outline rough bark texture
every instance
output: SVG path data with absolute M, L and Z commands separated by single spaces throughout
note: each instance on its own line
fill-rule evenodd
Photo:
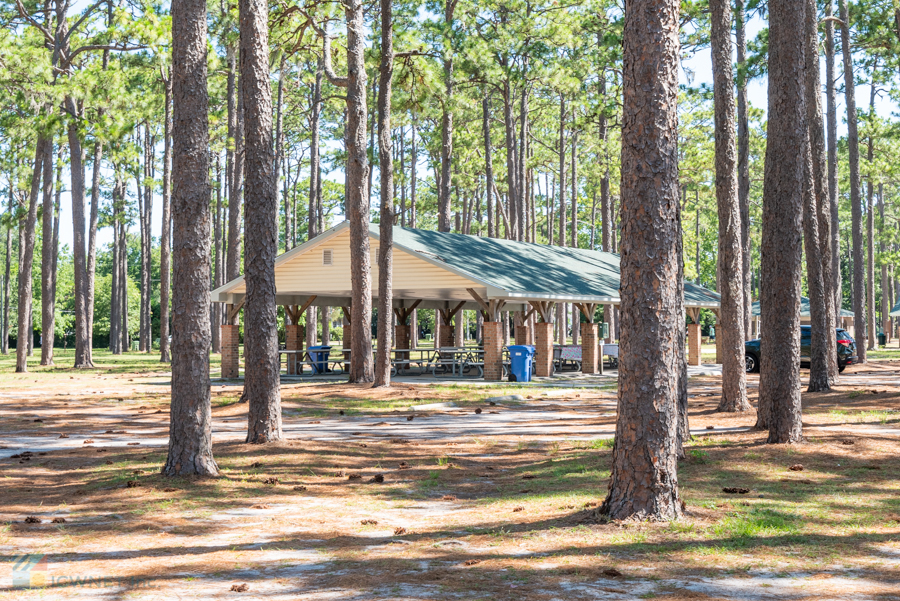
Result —
M 169 326 L 170 276 L 171 232 L 171 206 L 170 202 L 171 188 L 171 137 L 172 119 L 170 107 L 171 101 L 171 75 L 163 81 L 165 87 L 164 132 L 163 182 L 162 199 L 162 221 L 160 251 L 160 361 L 167 364 L 170 360 L 169 336 L 170 332 Z M 218 220 L 215 228 L 216 244 L 218 248 Z M 218 276 L 218 267 L 216 264 L 214 272 L 214 278 Z M 218 216 L 220 201 L 218 199 L 216 215 Z M 213 280 L 214 288 L 218 282 Z M 219 328 L 213 326 L 216 331 Z
M 229 96 L 229 128 L 234 148 L 232 152 L 232 163 L 229 174 L 228 217 L 228 224 L 226 264 L 226 282 L 240 276 L 241 241 L 241 224 L 244 166 L 243 127 L 243 107 L 242 94 L 238 91 L 236 100 L 232 100 L 235 95 L 235 81 L 236 77 L 235 72 L 235 51 L 233 47 L 229 47 L 229 76 L 228 80 Z
M 804 230 L 807 266 L 807 273 L 812 331 L 810 377 L 808 390 L 812 392 L 829 390 L 832 377 L 837 374 L 836 353 L 836 338 L 832 330 L 834 321 L 834 296 L 831 290 L 831 227 L 828 194 L 824 122 L 821 104 L 820 93 L 817 15 L 817 4 L 815 0 L 807 0 L 805 26 L 805 87 L 809 158 L 806 168 L 809 174 L 804 202 Z
M 41 282 L 42 310 L 41 326 L 42 336 L 40 365 L 53 365 L 53 354 L 55 322 L 55 296 L 54 292 L 55 276 L 53 259 L 55 255 L 53 231 L 54 227 L 53 188 L 53 156 L 52 143 L 46 146 L 43 162 L 42 230 L 42 278 Z
M 14 212 L 14 188 L 11 177 L 9 177 L 9 196 L 8 211 L 7 215 L 10 221 L 6 229 L 5 250 L 5 263 L 2 295 L 3 294 L 2 337 L 0 340 L 0 353 L 6 356 L 9 352 L 9 332 L 10 320 L 9 318 L 11 262 L 12 256 L 12 234 L 11 234 Z
M 752 277 L 750 247 L 750 226 L 749 219 L 750 197 L 749 142 L 749 110 L 747 98 L 746 67 L 746 58 L 747 48 L 745 22 L 746 14 L 743 0 L 735 0 L 735 27 L 737 54 L 737 153 L 738 200 L 740 209 L 741 243 L 743 267 L 743 317 L 745 338 L 750 339 L 752 295 Z
M 859 163 L 859 143 L 853 69 L 849 35 L 849 16 L 846 0 L 839 0 L 841 27 L 841 40 L 844 68 L 845 100 L 847 108 L 848 150 L 849 159 L 852 244 L 853 281 L 852 290 L 854 321 L 854 333 L 859 362 L 866 363 L 867 335 L 866 329 L 864 271 Z
M 67 127 L 67 134 L 70 152 L 71 195 L 73 222 L 73 247 L 75 314 L 75 368 L 93 368 L 90 344 L 89 324 L 90 320 L 87 314 L 86 266 L 84 180 L 84 172 L 82 146 L 75 117 L 78 113 L 74 98 L 67 97 L 65 103 L 72 120 Z
M 485 179 L 486 185 L 485 189 L 486 201 L 487 223 L 487 233 L 488 237 L 495 237 L 496 233 L 496 228 L 493 217 L 494 209 L 493 196 L 492 196 L 494 184 L 490 130 L 490 101 L 486 95 L 482 100 L 482 125 L 484 145 L 485 161 Z
M 378 339 L 374 378 L 374 386 L 389 386 L 391 374 L 391 349 L 393 345 L 392 272 L 392 236 L 394 220 L 394 189 L 392 155 L 391 123 L 392 81 L 394 54 L 393 50 L 392 15 L 392 0 L 381 0 L 381 55 L 378 100 L 378 139 L 380 182 L 380 216 L 378 265 L 379 271 L 378 296 Z
M 172 202 L 173 224 L 173 276 L 178 285 L 173 288 L 173 308 L 172 382 L 168 454 L 163 473 L 172 476 L 196 475 L 211 476 L 219 474 L 212 454 L 209 367 L 210 332 L 210 275 L 208 153 L 208 116 L 206 20 L 206 3 L 200 0 L 172 0 L 173 56 L 173 187 Z
M 683 329 L 683 299 L 678 298 L 678 197 L 677 110 L 679 45 L 678 32 L 679 3 L 672 0 L 635 0 L 628 3 L 624 21 L 622 148 L 622 194 L 621 331 L 617 428 L 608 496 L 599 510 L 611 519 L 629 518 L 667 520 L 679 517 L 683 511 L 677 484 L 678 376 L 679 337 Z
M 350 344 L 351 352 L 349 382 L 354 383 L 370 382 L 374 381 L 371 330 L 368 326 L 371 322 L 371 265 L 369 234 L 369 196 L 367 186 L 368 163 L 366 141 L 367 113 L 367 80 L 364 61 L 365 40 L 364 7 L 362 0 L 351 0 L 344 5 L 347 24 L 347 77 L 338 77 L 334 72 L 331 65 L 330 38 L 325 37 L 325 73 L 332 84 L 346 88 L 347 122 L 346 127 L 347 159 L 346 174 L 347 188 L 345 213 L 350 224 L 351 263 L 351 321 L 353 325 Z
M 767 142 L 764 180 L 761 258 L 761 309 L 762 331 L 758 424 L 769 429 L 768 443 L 798 443 L 802 435 L 799 370 L 800 348 L 800 299 L 803 181 L 804 154 L 797 151 L 805 146 L 804 59 L 803 44 L 798 44 L 804 33 L 805 0 L 786 0 L 770 5 L 768 112 Z
M 742 256 L 740 207 L 737 188 L 735 133 L 735 108 L 731 59 L 731 13 L 729 0 L 710 0 L 712 61 L 714 85 L 715 157 L 715 176 L 719 226 L 718 257 L 721 274 L 719 290 L 721 297 L 719 315 L 719 348 L 722 352 L 722 395 L 718 411 L 745 411 L 751 409 L 747 399 L 744 340 L 744 262 Z
M 36 144 L 33 170 L 27 210 L 24 220 L 20 225 L 20 254 L 18 284 L 18 329 L 16 349 L 16 372 L 27 372 L 28 339 L 33 336 L 31 325 L 33 290 L 32 270 L 36 237 L 36 224 L 38 197 L 41 188 L 43 160 L 49 155 L 47 148 L 51 143 L 47 137 L 39 136 Z
M 451 180 L 451 167 L 453 143 L 453 108 L 452 104 L 453 92 L 453 67 L 452 26 L 457 0 L 444 0 L 444 55 L 443 60 L 444 94 L 442 100 L 441 127 L 441 173 L 439 189 L 438 224 L 438 230 L 442 232 L 449 232 L 451 228 L 451 200 L 450 196 Z
M 246 287 L 244 340 L 245 344 L 245 368 L 244 395 L 248 402 L 248 443 L 266 443 L 282 439 L 282 427 L 276 295 L 274 264 L 278 249 L 277 199 L 273 144 L 272 101 L 269 76 L 268 7 L 266 0 L 240 0 L 240 29 L 241 91 L 243 99 L 245 130 L 245 242 L 244 265 Z
M 826 0 L 825 5 L 826 20 L 824 24 L 826 40 L 825 47 L 826 68 L 825 73 L 827 113 L 827 157 L 828 189 L 827 200 L 831 226 L 830 231 L 831 264 L 833 305 L 834 309 L 834 327 L 841 327 L 840 313 L 843 301 L 840 258 L 837 171 L 837 125 L 836 90 L 834 73 L 835 65 L 834 21 L 830 19 L 833 9 L 831 0 Z

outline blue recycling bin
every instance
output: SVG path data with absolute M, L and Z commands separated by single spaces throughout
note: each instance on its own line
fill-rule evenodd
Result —
M 530 345 L 509 345 L 508 349 L 510 360 L 510 370 L 509 381 L 514 382 L 530 382 L 532 378 L 532 371 L 533 359 L 535 352 L 535 347 Z
M 314 374 L 321 374 L 329 372 L 328 363 L 328 359 L 330 354 L 331 346 L 311 346 L 307 349 L 311 360 Z

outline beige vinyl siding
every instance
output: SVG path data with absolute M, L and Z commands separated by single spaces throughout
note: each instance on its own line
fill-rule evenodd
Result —
M 349 229 L 344 231 L 286 262 L 276 267 L 276 289 L 279 294 L 316 294 L 320 296 L 349 296 L 351 292 L 350 263 L 350 246 Z M 472 300 L 465 288 L 473 288 L 485 295 L 485 286 L 460 276 L 412 255 L 395 247 L 393 258 L 393 289 L 395 298 L 449 299 Z M 378 273 L 376 258 L 377 240 L 370 239 L 371 247 L 370 255 L 373 295 L 377 295 Z M 333 265 L 323 265 L 323 249 L 332 249 Z M 245 292 L 245 286 L 242 282 L 232 293 L 241 294 Z

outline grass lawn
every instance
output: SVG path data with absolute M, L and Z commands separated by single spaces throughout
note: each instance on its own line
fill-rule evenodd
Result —
M 290 383 L 282 387 L 286 441 L 263 446 L 243 444 L 247 406 L 239 403 L 240 386 L 218 383 L 213 387 L 214 451 L 222 476 L 215 479 L 171 479 L 159 475 L 168 425 L 168 375 L 155 356 L 131 354 L 116 358 L 95 350 L 96 369 L 77 371 L 60 367 L 15 375 L 9 359 L 0 360 L 1 497 L 0 552 L 7 561 L 22 553 L 41 553 L 47 560 L 47 587 L 18 590 L 0 573 L 0 599 L 92 598 L 451 599 L 772 599 L 898 598 L 900 555 L 900 363 L 885 361 L 849 368 L 833 393 L 804 394 L 805 445 L 764 445 L 765 434 L 749 430 L 756 416 L 716 413 L 719 389 L 716 377 L 694 378 L 690 384 L 690 420 L 697 434 L 687 446 L 677 474 L 686 517 L 671 523 L 604 523 L 595 512 L 606 493 L 615 424 L 616 390 L 519 388 L 499 391 L 465 384 L 401 385 L 379 390 L 337 383 Z M 79 574 L 110 580 L 107 590 L 71 584 Z M 521 393 L 522 400 L 491 403 L 490 394 Z M 409 410 L 410 405 L 453 403 L 429 410 Z M 755 402 L 757 375 L 748 377 L 750 398 Z M 542 428 L 540 435 L 518 435 L 524 426 Z M 21 458 L 25 446 L 50 448 Z M 72 355 L 59 354 L 56 363 L 70 365 Z M 229 589 L 243 584 L 250 589 L 244 596 Z M 343 426 L 348 435 L 331 436 Z

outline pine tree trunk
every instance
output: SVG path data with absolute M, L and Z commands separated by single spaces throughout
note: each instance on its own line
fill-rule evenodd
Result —
M 348 77 L 335 76 L 331 63 L 330 37 L 325 37 L 325 73 L 332 84 L 347 88 L 346 99 L 347 113 L 346 128 L 347 165 L 345 171 L 347 186 L 345 213 L 350 224 L 351 272 L 351 317 L 352 329 L 350 345 L 351 352 L 349 381 L 354 384 L 374 381 L 371 332 L 371 263 L 369 236 L 369 195 L 367 187 L 367 175 L 369 171 L 366 142 L 367 122 L 367 90 L 365 64 L 365 48 L 364 5 L 362 0 L 349 0 L 345 7 L 347 26 L 347 59 Z
M 33 337 L 31 322 L 33 295 L 33 283 L 32 272 L 36 234 L 36 224 L 38 196 L 41 189 L 43 161 L 50 155 L 48 148 L 52 143 L 49 138 L 39 135 L 36 145 L 33 171 L 27 212 L 21 224 L 19 273 L 18 280 L 18 329 L 16 349 L 16 372 L 27 372 L 28 339 Z
M 42 230 L 42 276 L 41 280 L 42 312 L 41 324 L 42 328 L 41 357 L 40 364 L 46 366 L 53 365 L 53 350 L 55 335 L 55 297 L 53 288 L 55 279 L 53 270 L 54 264 L 54 239 L 52 233 L 54 229 L 53 188 L 53 150 L 51 141 L 47 146 L 43 162 Z
M 826 68 L 825 72 L 827 116 L 827 178 L 828 184 L 827 207 L 830 217 L 831 276 L 832 277 L 831 292 L 833 296 L 835 327 L 842 327 L 841 312 L 843 300 L 840 255 L 837 168 L 837 102 L 834 72 L 835 66 L 834 22 L 832 19 L 832 0 L 825 0 L 825 31 L 826 39 L 825 48 Z M 836 373 L 832 376 L 836 380 Z
M 171 215 L 170 199 L 171 191 L 171 137 L 172 120 L 170 107 L 172 91 L 171 84 L 171 74 L 164 81 L 164 146 L 163 169 L 162 216 L 160 252 L 160 363 L 170 363 L 169 334 L 170 269 Z M 211 333 L 213 350 L 217 350 L 218 328 L 213 324 Z M 219 243 L 218 237 L 220 228 L 217 220 L 214 225 L 214 231 L 217 259 Z M 214 280 L 213 287 L 217 287 L 218 263 L 215 263 L 213 273 Z M 218 217 L 221 201 L 217 194 L 216 216 Z M 217 313 L 211 310 L 211 316 Z
M 12 254 L 12 237 L 11 232 L 13 224 L 13 217 L 15 213 L 14 206 L 14 186 L 12 182 L 12 176 L 8 176 L 9 188 L 8 187 L 9 199 L 8 210 L 7 215 L 9 220 L 6 228 L 5 251 L 5 263 L 2 296 L 3 294 L 2 335 L 2 339 L 0 339 L 0 354 L 9 355 L 10 311 L 10 285 Z
M 213 234 L 214 240 L 213 263 L 213 281 L 212 288 L 218 288 L 224 284 L 223 261 L 223 229 L 222 225 L 223 201 L 222 195 L 223 187 L 221 163 L 221 155 L 217 152 L 216 157 L 216 207 L 214 217 Z M 212 303 L 211 312 L 211 352 L 217 354 L 221 353 L 221 341 L 222 307 L 221 303 Z M 171 195 L 171 154 L 169 160 L 170 173 L 169 178 L 169 195 Z M 171 207 L 169 217 L 169 230 L 171 238 Z
M 381 48 L 378 102 L 378 139 L 380 182 L 380 213 L 378 267 L 379 271 L 378 294 L 377 354 L 375 361 L 374 386 L 390 386 L 391 376 L 391 350 L 393 343 L 392 274 L 392 238 L 394 218 L 394 185 L 393 176 L 391 126 L 392 80 L 394 59 L 393 38 L 392 0 L 380 0 L 381 16 Z
M 750 250 L 750 227 L 749 219 L 750 197 L 749 142 L 749 110 L 747 98 L 746 65 L 747 44 L 746 39 L 744 0 L 735 0 L 734 12 L 737 53 L 737 155 L 738 199 L 740 210 L 740 215 L 743 285 L 743 317 L 745 339 L 750 337 L 752 297 L 751 290 L 752 276 Z
M 172 300 L 173 328 L 170 424 L 168 455 L 162 473 L 169 476 L 216 476 L 218 468 L 212 454 L 209 366 L 210 332 L 210 292 L 209 288 L 210 260 L 209 228 L 210 212 L 208 133 L 207 51 L 206 35 L 207 25 L 206 3 L 198 0 L 172 0 L 173 122 L 172 214 L 173 220 L 173 279 L 179 284 L 174 287 Z
M 515 121 L 513 111 L 513 91 L 508 77 L 504 82 L 503 102 L 504 106 L 504 121 L 507 173 L 507 185 L 508 189 L 507 196 L 508 201 L 507 206 L 511 208 L 515 206 L 518 197 L 516 163 Z M 516 232 L 517 224 L 515 220 L 516 213 L 510 209 L 506 231 L 506 239 L 516 239 Z M 498 199 L 498 209 L 502 210 Z M 497 229 L 499 230 L 499 223 Z
M 274 265 L 278 250 L 278 210 L 273 143 L 272 103 L 269 68 L 268 4 L 263 0 L 240 0 L 240 26 L 241 96 L 243 100 L 245 128 L 245 179 L 246 185 L 244 222 L 245 240 L 244 267 L 246 290 L 244 315 L 245 325 L 245 375 L 243 396 L 248 400 L 248 431 L 246 442 L 259 444 L 281 440 L 283 436 L 280 389 L 280 358 L 278 352 L 278 329 Z
M 672 520 L 683 513 L 677 482 L 679 339 L 683 327 L 683 299 L 678 296 L 678 203 L 677 103 L 679 46 L 678 33 L 679 4 L 673 0 L 634 0 L 626 6 L 623 39 L 622 183 L 621 331 L 617 428 L 608 495 L 599 511 L 610 519 Z
M 566 104 L 564 95 L 560 94 L 559 127 L 558 155 L 559 163 L 559 211 L 557 219 L 559 228 L 558 233 L 558 238 L 559 246 L 566 247 L 566 203 L 565 199 L 566 187 L 566 177 L 565 172 L 566 166 L 565 135 Z
M 712 61 L 714 84 L 715 158 L 715 184 L 719 225 L 718 246 L 718 262 L 721 274 L 718 290 L 721 296 L 719 313 L 720 327 L 717 335 L 722 339 L 719 345 L 722 352 L 722 396 L 717 410 L 731 412 L 746 411 L 751 408 L 747 399 L 744 342 L 744 266 L 741 236 L 742 232 L 736 163 L 734 83 L 731 62 L 732 51 L 731 38 L 731 9 L 729 0 L 710 0 Z
M 876 341 L 875 296 L 874 267 L 874 199 L 873 168 L 873 140 L 870 134 L 868 140 L 868 153 L 867 160 L 869 168 L 869 176 L 867 180 L 867 187 L 866 242 L 867 246 L 866 267 L 867 331 L 867 350 L 874 350 Z M 874 94 L 875 86 L 871 85 L 872 92 L 870 102 L 869 112 L 870 116 L 874 113 Z
M 804 44 L 797 41 L 804 38 L 805 0 L 785 0 L 770 7 L 768 111 L 767 142 L 764 181 L 761 259 L 761 310 L 762 330 L 758 425 L 769 430 L 768 443 L 799 443 L 802 436 L 799 369 L 800 351 L 800 292 L 804 153 L 797 150 L 804 148 L 808 132 L 806 127 L 804 93 Z
M 226 281 L 230 281 L 240 275 L 241 250 L 242 239 L 241 226 L 244 168 L 243 100 L 240 91 L 240 78 L 236 75 L 235 58 L 235 49 L 230 47 L 231 57 L 228 86 L 233 89 L 229 93 L 229 105 L 232 109 L 229 121 L 234 148 L 229 182 L 230 186 L 228 201 L 228 233 L 226 267 Z M 232 95 L 236 96 L 236 100 L 231 100 Z M 235 80 L 239 81 L 236 86 Z
M 89 340 L 88 345 L 92 356 L 95 295 L 96 251 L 99 219 L 100 189 L 100 174 L 103 151 L 103 142 L 96 139 L 94 147 L 91 204 L 88 228 L 88 242 L 86 264 L 86 282 L 85 286 L 86 298 L 86 313 L 88 320 L 87 331 Z
M 307 240 L 310 240 L 320 233 L 318 229 L 317 201 L 320 196 L 319 189 L 321 184 L 320 145 L 319 139 L 320 131 L 320 117 L 322 97 L 321 92 L 322 79 L 323 75 L 321 58 L 317 67 L 311 109 L 312 113 L 310 126 L 311 130 L 310 151 L 310 181 L 307 236 Z
M 490 130 L 490 101 L 486 94 L 482 99 L 482 127 L 484 144 L 485 162 L 485 186 L 487 221 L 487 232 L 488 237 L 496 237 L 496 226 L 493 218 L 494 212 L 494 202 L 492 197 L 492 193 L 494 184 Z
M 839 8 L 841 24 L 841 39 L 844 68 L 845 100 L 847 108 L 848 149 L 850 178 L 851 225 L 852 231 L 853 283 L 852 289 L 854 320 L 854 330 L 858 359 L 860 363 L 866 363 L 867 335 L 866 328 L 864 270 L 859 160 L 859 142 L 853 68 L 850 44 L 847 0 L 839 0 Z
M 831 290 L 831 240 L 824 124 L 820 95 L 817 5 L 816 0 L 806 0 L 805 36 L 806 48 L 811 50 L 805 53 L 805 76 L 806 114 L 808 130 L 808 157 L 806 167 L 808 173 L 804 198 L 804 230 L 807 265 L 807 278 L 810 302 L 810 314 L 812 329 L 809 392 L 829 391 L 831 382 L 837 373 L 837 359 L 836 339 L 832 330 L 834 321 L 834 295 Z
M 75 368 L 93 368 L 90 344 L 87 292 L 85 232 L 85 208 L 84 171 L 82 146 L 76 121 L 73 119 L 67 128 L 67 133 L 70 152 L 71 195 L 74 234 L 73 243 L 75 314 Z M 66 97 L 67 111 L 73 116 L 78 114 L 74 98 Z

